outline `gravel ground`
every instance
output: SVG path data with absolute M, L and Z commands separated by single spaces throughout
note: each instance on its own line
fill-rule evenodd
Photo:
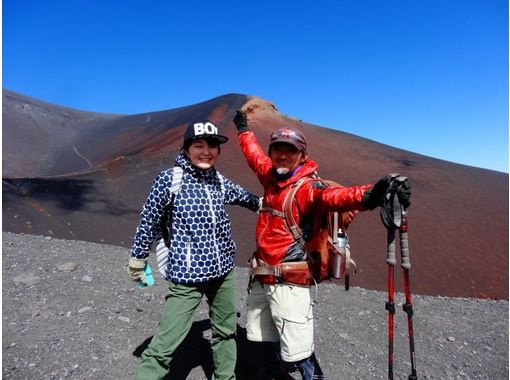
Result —
M 137 289 L 124 273 L 128 254 L 125 248 L 78 241 L 59 240 L 41 236 L 19 235 L 3 232 L 2 289 L 3 300 L 2 379 L 131 379 L 140 355 L 150 340 L 158 323 L 167 290 L 164 280 L 157 278 L 154 288 Z M 419 379 L 508 379 L 508 301 L 498 301 L 413 295 L 417 375 Z M 383 309 L 387 294 L 353 287 L 347 292 L 331 283 L 318 286 L 316 310 L 316 353 L 327 379 L 387 379 L 387 312 Z M 210 379 L 212 367 L 209 348 L 210 330 L 205 300 L 197 311 L 193 328 L 177 354 L 169 379 Z M 252 359 L 246 349 L 245 329 L 247 269 L 238 268 L 238 379 L 250 379 L 250 366 Z M 406 379 L 410 372 L 409 349 L 406 316 L 401 307 L 403 295 L 398 292 L 395 337 L 395 379 Z

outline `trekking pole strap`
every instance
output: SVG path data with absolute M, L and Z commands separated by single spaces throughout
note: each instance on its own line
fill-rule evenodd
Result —
M 403 185 L 408 179 L 407 177 L 396 174 L 391 174 L 391 182 L 390 189 L 385 196 L 383 203 L 380 210 L 380 215 L 384 226 L 388 229 L 399 228 L 401 225 L 401 220 L 404 210 L 399 200 L 399 193 L 401 190 Z

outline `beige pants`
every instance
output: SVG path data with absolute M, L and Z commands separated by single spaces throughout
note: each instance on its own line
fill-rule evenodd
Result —
M 256 280 L 247 299 L 247 323 L 246 327 L 248 340 L 258 342 L 263 341 L 280 342 L 282 361 L 293 362 L 310 357 L 314 350 L 313 333 L 313 313 L 310 288 L 286 284 L 262 285 Z

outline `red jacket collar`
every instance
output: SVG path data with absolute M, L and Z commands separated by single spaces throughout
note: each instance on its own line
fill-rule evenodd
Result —
M 274 181 L 278 187 L 282 188 L 288 186 L 288 185 L 296 182 L 300 179 L 304 177 L 309 176 L 316 172 L 318 168 L 318 164 L 314 161 L 310 159 L 307 159 L 295 173 L 291 177 L 286 180 Z

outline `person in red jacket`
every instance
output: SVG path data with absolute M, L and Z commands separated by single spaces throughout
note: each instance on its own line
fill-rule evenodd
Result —
M 238 110 L 233 121 L 237 128 L 240 145 L 250 167 L 255 173 L 264 189 L 263 207 L 260 211 L 256 227 L 257 250 L 255 254 L 256 266 L 275 266 L 284 262 L 298 262 L 306 259 L 306 251 L 287 228 L 283 214 L 284 209 L 283 204 L 286 194 L 299 179 L 313 175 L 318 169 L 318 164 L 309 158 L 306 139 L 300 131 L 290 128 L 280 128 L 272 133 L 267 155 L 248 126 L 247 116 L 244 111 Z M 288 373 L 298 369 L 303 379 L 324 379 L 323 373 L 314 354 L 313 325 L 313 302 L 311 298 L 309 286 L 298 286 L 283 282 L 279 277 L 272 275 L 257 275 L 247 299 L 247 320 L 246 324 L 247 338 L 250 342 L 260 342 L 258 352 L 268 351 L 267 341 L 277 347 L 281 378 L 288 378 Z M 380 206 L 391 185 L 391 176 L 386 176 L 374 185 L 369 185 L 346 187 L 323 187 L 316 181 L 305 182 L 299 189 L 295 196 L 294 217 L 304 232 L 305 242 L 312 232 L 307 226 L 315 213 L 334 211 L 362 211 Z M 256 378 L 271 377 L 268 363 L 262 363 Z M 402 204 L 409 205 L 410 187 L 407 185 L 408 193 L 400 195 Z

